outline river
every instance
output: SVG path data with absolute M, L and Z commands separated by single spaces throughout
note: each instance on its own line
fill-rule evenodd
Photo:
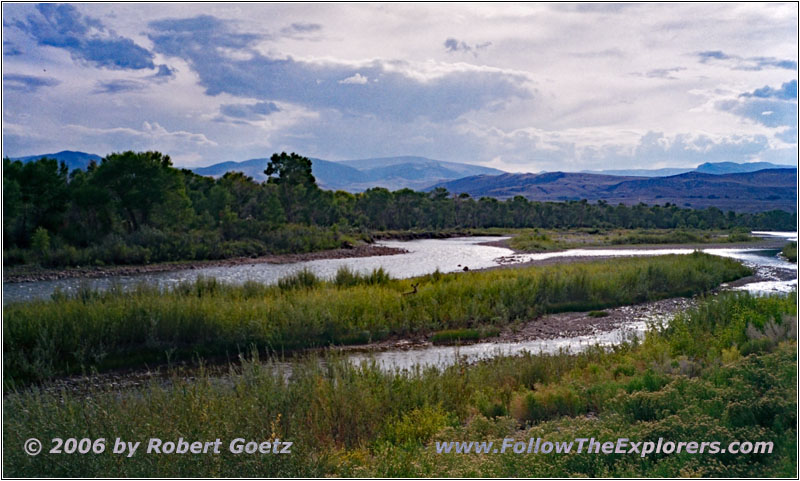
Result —
M 186 281 L 192 281 L 201 276 L 217 278 L 220 282 L 235 283 L 253 281 L 271 284 L 302 269 L 309 269 L 322 278 L 332 278 L 340 267 L 346 266 L 356 271 L 365 272 L 381 267 L 394 278 L 405 278 L 429 274 L 438 269 L 442 272 L 462 271 L 466 267 L 472 270 L 495 267 L 502 265 L 571 257 L 647 256 L 671 254 L 689 254 L 694 250 L 689 248 L 665 249 L 639 248 L 591 249 L 579 249 L 533 254 L 515 254 L 511 249 L 483 244 L 505 237 L 465 237 L 446 239 L 429 239 L 406 241 L 382 241 L 380 245 L 405 249 L 407 253 L 388 256 L 317 260 L 285 264 L 260 263 L 210 267 L 131 275 L 121 275 L 92 279 L 73 278 L 31 282 L 3 283 L 2 303 L 49 298 L 56 289 L 68 294 L 82 287 L 104 290 L 115 284 L 125 288 L 141 283 L 152 284 L 167 288 Z M 781 276 L 769 275 L 764 283 L 747 288 L 755 292 L 788 292 L 796 283 L 796 266 L 778 257 L 778 250 L 708 248 L 702 250 L 712 254 L 735 258 L 765 272 L 772 270 L 794 271 L 794 280 L 780 280 Z M 764 232 L 757 235 L 796 239 L 797 234 L 790 232 Z
M 649 256 L 671 254 L 690 254 L 694 248 L 610 248 L 579 249 L 533 254 L 517 254 L 509 249 L 485 244 L 505 237 L 466 237 L 461 238 L 402 241 L 383 241 L 381 245 L 406 249 L 406 253 L 388 256 L 318 260 L 288 264 L 250 264 L 201 268 L 95 279 L 65 279 L 19 283 L 3 283 L 3 303 L 49 297 L 56 288 L 69 293 L 82 285 L 103 290 L 113 284 L 128 287 L 144 282 L 167 287 L 202 276 L 215 277 L 222 282 L 241 283 L 248 280 L 270 283 L 305 268 L 324 278 L 331 278 L 341 266 L 365 273 L 382 266 L 392 277 L 405 278 L 428 274 L 438 269 L 442 272 L 462 271 L 466 265 L 471 270 L 561 258 L 590 257 Z M 374 352 L 345 354 L 353 362 L 373 361 L 386 370 L 408 369 L 430 366 L 443 367 L 459 361 L 471 362 L 503 355 L 517 355 L 524 352 L 539 353 L 554 353 L 564 349 L 574 353 L 592 345 L 613 345 L 643 334 L 651 322 L 663 320 L 658 312 L 636 310 L 634 306 L 617 308 L 624 311 L 627 321 L 611 330 L 594 332 L 586 335 L 514 342 L 484 342 L 462 346 L 418 346 L 410 348 L 395 348 Z M 701 249 L 708 253 L 736 259 L 756 270 L 759 280 L 734 287 L 757 294 L 797 290 L 797 265 L 784 260 L 776 249 L 730 248 L 713 247 Z M 759 236 L 790 240 L 797 240 L 797 232 L 755 232 Z

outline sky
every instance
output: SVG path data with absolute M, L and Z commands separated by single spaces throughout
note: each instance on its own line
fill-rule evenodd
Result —
M 190 167 L 261 157 L 284 151 L 331 160 L 411 155 L 489 166 L 512 172 L 565 171 L 696 166 L 701 163 L 766 161 L 793 165 L 797 160 L 798 4 L 788 3 L 565 4 L 561 3 L 247 4 L 6 4 L 2 5 L 3 69 L 2 155 L 11 157 L 74 150 L 104 155 L 125 150 L 157 150 L 170 155 L 175 166 Z

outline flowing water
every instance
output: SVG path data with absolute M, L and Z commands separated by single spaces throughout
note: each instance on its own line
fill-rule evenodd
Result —
M 407 241 L 383 241 L 381 245 L 406 249 L 407 253 L 388 256 L 317 260 L 285 264 L 260 263 L 210 267 L 131 275 L 122 275 L 93 279 L 77 278 L 3 284 L 3 303 L 49 298 L 56 289 L 68 295 L 81 287 L 106 289 L 115 284 L 124 288 L 143 283 L 167 288 L 185 281 L 192 281 L 201 276 L 217 278 L 220 282 L 241 283 L 248 281 L 275 283 L 280 279 L 303 269 L 309 269 L 322 278 L 332 278 L 340 267 L 345 266 L 360 272 L 368 272 L 380 266 L 394 278 L 405 278 L 429 274 L 438 269 L 442 272 L 457 272 L 467 267 L 472 270 L 507 264 L 567 257 L 649 256 L 671 254 L 689 254 L 694 250 L 688 248 L 666 249 L 629 248 L 621 249 L 579 249 L 533 254 L 515 254 L 511 249 L 481 244 L 505 238 L 501 237 L 467 237 L 469 238 L 431 239 Z M 738 259 L 751 266 L 761 269 L 776 269 L 796 271 L 797 266 L 777 257 L 779 250 L 729 249 L 702 249 L 709 253 Z M 773 276 L 778 283 L 760 285 L 754 289 L 785 291 L 791 289 L 791 282 L 779 281 L 778 276 Z M 797 233 L 771 233 L 760 234 L 796 240 Z
M 382 266 L 394 278 L 407 278 L 439 271 L 454 272 L 463 270 L 465 266 L 472 270 L 547 259 L 574 257 L 610 257 L 649 256 L 671 254 L 691 254 L 692 248 L 669 248 L 572 249 L 564 251 L 533 254 L 516 254 L 509 249 L 484 244 L 504 237 L 471 237 L 462 238 L 403 241 L 383 241 L 381 245 L 406 249 L 407 253 L 388 256 L 318 260 L 288 264 L 251 264 L 202 268 L 95 279 L 66 279 L 19 283 L 3 283 L 3 303 L 49 297 L 57 289 L 69 293 L 83 286 L 104 290 L 115 283 L 125 288 L 142 282 L 167 287 L 202 276 L 214 277 L 223 282 L 242 283 L 248 280 L 271 283 L 302 269 L 309 269 L 319 276 L 330 279 L 342 265 L 363 273 Z M 406 369 L 416 366 L 447 366 L 461 359 L 472 362 L 501 355 L 515 355 L 523 352 L 540 353 L 554 353 L 564 349 L 575 353 L 592 345 L 613 345 L 643 334 L 652 318 L 631 316 L 628 322 L 613 330 L 589 335 L 520 342 L 490 342 L 459 346 L 433 346 L 411 349 L 396 349 L 373 353 L 347 355 L 354 363 L 371 359 L 387 370 Z M 781 258 L 777 249 L 706 248 L 703 252 L 737 259 L 755 270 L 761 280 L 733 288 L 746 290 L 756 294 L 797 290 L 797 266 Z M 755 232 L 758 236 L 797 240 L 796 232 Z

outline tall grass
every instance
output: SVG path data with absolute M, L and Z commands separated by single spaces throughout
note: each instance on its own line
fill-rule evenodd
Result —
M 129 392 L 94 388 L 89 395 L 68 392 L 46 393 L 36 390 L 8 393 L 4 399 L 4 472 L 11 477 L 225 477 L 356 476 L 379 477 L 792 477 L 796 473 L 797 391 L 796 329 L 796 307 L 793 296 L 756 298 L 743 293 L 726 293 L 682 315 L 667 328 L 652 330 L 643 342 L 606 350 L 596 348 L 577 355 L 529 355 L 497 358 L 471 366 L 459 363 L 444 370 L 430 368 L 398 373 L 383 373 L 373 362 L 356 366 L 337 358 L 296 363 L 288 380 L 279 364 L 263 363 L 255 356 L 234 367 L 223 382 L 199 368 L 191 380 L 177 375 L 167 383 L 155 382 Z M 623 437 L 635 441 L 719 441 L 773 441 L 773 454 L 698 454 L 648 455 L 550 454 L 436 455 L 435 441 L 492 441 L 499 445 L 506 436 L 526 441 L 532 437 L 561 442 L 593 437 L 604 442 Z M 145 442 L 152 437 L 170 440 L 224 441 L 221 455 L 150 455 L 140 452 L 129 458 L 107 452 L 99 455 L 25 455 L 20 447 L 31 436 L 43 440 L 47 449 L 53 437 L 100 438 Z M 295 442 L 291 455 L 234 455 L 226 452 L 229 441 L 238 437 L 260 441 L 278 439 Z M 746 357 L 737 352 L 744 342 L 768 338 L 768 347 Z
M 392 280 L 388 273 L 381 267 L 372 270 L 370 274 L 364 274 L 355 272 L 347 266 L 343 266 L 338 269 L 333 282 L 338 287 L 351 287 L 361 285 L 386 285 Z
M 389 334 L 425 333 L 445 329 L 473 328 L 475 324 L 499 326 L 514 320 L 530 320 L 545 312 L 587 311 L 676 296 L 691 296 L 748 274 L 749 270 L 735 261 L 701 253 L 653 258 L 630 258 L 579 264 L 435 275 L 409 280 L 388 280 L 379 271 L 367 276 L 366 283 L 343 288 L 335 282 L 321 282 L 309 272 L 301 272 L 274 286 L 260 286 L 251 282 L 243 286 L 224 285 L 212 279 L 203 279 L 163 292 L 154 287 L 141 286 L 129 292 L 113 290 L 72 297 L 61 295 L 50 301 L 37 301 L 4 306 L 4 374 L 6 383 L 33 381 L 80 370 L 131 367 L 172 359 L 189 359 L 195 356 L 233 355 L 254 345 L 263 350 L 281 351 L 348 342 L 351 338 L 379 338 Z M 419 284 L 418 292 L 409 296 L 411 283 Z

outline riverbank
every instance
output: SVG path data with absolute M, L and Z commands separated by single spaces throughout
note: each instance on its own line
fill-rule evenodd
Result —
M 633 248 L 643 250 L 676 249 L 770 249 L 782 249 L 788 241 L 780 238 L 756 238 L 756 240 L 743 242 L 702 242 L 651 244 L 576 244 L 566 247 L 543 251 L 531 251 L 514 248 L 511 242 L 511 238 L 482 243 L 482 245 L 505 248 L 511 250 L 516 254 L 549 253 L 563 252 L 571 249 L 592 250 L 621 250 Z
M 98 266 L 63 269 L 49 269 L 31 265 L 8 267 L 3 268 L 3 282 L 15 283 L 75 278 L 98 278 L 173 271 L 179 270 L 267 263 L 272 264 L 285 264 L 325 259 L 336 259 L 394 255 L 406 253 L 405 249 L 367 244 L 360 244 L 352 247 L 297 254 L 285 254 L 254 257 L 243 257 L 215 260 L 173 262 L 138 265 Z
M 318 260 L 386 256 L 407 253 L 406 249 L 376 245 L 372 241 L 404 241 L 428 239 L 446 239 L 458 237 L 497 236 L 511 236 L 511 238 L 486 242 L 479 245 L 506 248 L 518 254 L 531 252 L 514 248 L 511 241 L 514 236 L 527 235 L 534 231 L 530 229 L 512 229 L 488 228 L 484 229 L 460 229 L 436 231 L 385 231 L 372 233 L 366 243 L 359 243 L 350 247 L 295 254 L 281 254 L 252 257 L 239 257 L 213 260 L 179 261 L 157 263 L 95 266 L 84 266 L 72 268 L 48 268 L 30 264 L 3 266 L 3 283 L 16 283 L 65 279 L 93 279 L 216 267 L 263 264 L 285 264 Z M 668 244 L 606 244 L 598 234 L 588 234 L 580 230 L 558 231 L 558 235 L 571 240 L 560 244 L 563 248 L 552 247 L 546 251 L 555 253 L 575 248 L 588 249 L 624 249 L 628 248 L 647 249 L 690 248 L 694 249 L 709 248 L 782 248 L 786 243 L 780 239 L 760 238 L 745 242 L 672 243 Z M 540 260 L 539 264 L 549 264 Z
M 496 335 L 475 340 L 460 340 L 457 344 L 465 345 L 481 343 L 516 343 L 577 337 L 608 332 L 636 322 L 669 318 L 696 305 L 697 298 L 674 297 L 666 299 L 604 309 L 599 311 L 566 312 L 547 314 L 531 319 L 515 322 L 499 329 Z M 337 353 L 375 353 L 393 350 L 410 350 L 430 348 L 436 345 L 431 340 L 431 333 L 419 333 L 417 334 L 391 338 L 362 345 L 334 346 L 325 349 Z

